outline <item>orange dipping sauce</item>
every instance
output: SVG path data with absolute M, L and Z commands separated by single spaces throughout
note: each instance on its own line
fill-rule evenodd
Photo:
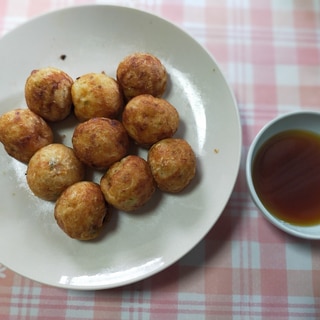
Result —
M 264 205 L 272 214 L 280 219 L 295 225 L 306 226 L 315 225 L 320 223 L 320 135 L 310 132 L 302 130 L 289 130 L 281 133 L 274 136 L 264 143 L 258 151 L 253 161 L 252 174 L 253 183 L 257 193 L 261 201 Z

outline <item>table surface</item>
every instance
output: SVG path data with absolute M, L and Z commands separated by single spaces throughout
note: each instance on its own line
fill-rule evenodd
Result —
M 267 1 L 216 0 L 208 1 L 175 0 L 105 1 L 67 0 L 1 0 L 0 5 L 0 36 L 5 34 L 30 18 L 46 12 L 69 6 L 88 4 L 118 4 L 145 10 L 160 16 L 180 26 L 211 52 L 221 67 L 236 96 L 243 130 L 243 144 L 239 175 L 229 202 L 217 223 L 197 246 L 178 262 L 161 272 L 140 282 L 114 289 L 98 291 L 73 291 L 43 285 L 25 278 L 13 272 L 0 263 L 0 319 L 7 319 L 227 319 L 320 319 L 320 242 L 294 238 L 277 229 L 265 220 L 251 201 L 245 181 L 245 165 L 246 155 L 251 141 L 264 124 L 278 115 L 297 110 L 320 110 L 320 2 L 299 0 Z

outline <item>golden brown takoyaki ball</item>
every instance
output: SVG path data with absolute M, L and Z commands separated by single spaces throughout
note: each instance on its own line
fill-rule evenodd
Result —
M 129 139 L 126 131 L 121 122 L 117 120 L 108 118 L 98 117 L 79 124 L 75 129 L 73 135 L 72 142 L 75 153 L 80 160 L 87 165 L 94 168 L 101 169 L 109 167 L 110 165 L 124 157 L 127 154 L 129 145 Z
M 122 114 L 122 122 L 129 135 L 137 144 L 146 146 L 151 145 L 162 139 L 172 137 L 177 130 L 179 125 L 179 115 L 175 107 L 165 100 L 165 99 L 153 97 L 152 95 L 139 95 L 128 102 Z
M 150 94 L 156 97 L 161 97 L 165 92 L 167 81 L 167 73 L 165 67 L 158 58 L 151 54 L 147 53 L 141 53 L 137 52 L 127 56 L 119 63 L 117 70 L 117 79 L 122 89 L 127 100 L 132 98 L 141 94 Z
M 182 191 L 190 182 L 194 178 L 196 171 L 196 160 L 195 155 L 190 145 L 183 139 L 168 138 L 158 142 L 151 147 L 148 153 L 148 161 L 154 178 L 159 189 L 166 192 L 175 193 Z
M 74 108 L 74 113 L 79 121 L 85 121 L 95 117 L 115 118 L 119 114 L 123 107 L 123 96 L 120 87 L 116 81 L 104 73 L 88 73 L 76 79 L 73 84 L 71 91 Z
M 3 114 L 0 118 L 0 142 L 3 144 L 6 151 L 9 155 L 22 162 L 27 163 L 36 151 L 45 146 L 53 142 L 53 132 L 47 123 L 39 116 L 28 109 L 16 109 Z
M 69 186 L 61 195 L 56 202 L 54 212 L 54 216 L 59 227 L 70 237 L 79 240 L 91 240 L 98 237 L 108 219 L 109 214 L 108 207 L 99 185 L 93 182 L 85 181 L 81 181 Z
M 137 209 L 144 205 L 151 197 L 155 190 L 155 185 L 149 165 L 143 158 L 134 155 L 130 155 L 113 164 L 101 179 L 100 183 L 101 189 L 107 202 L 120 210 L 129 212 Z
M 73 149 L 61 144 L 51 144 L 44 147 L 37 151 L 30 160 L 28 166 L 26 176 L 28 185 L 33 193 L 40 198 L 47 200 L 56 200 L 67 187 L 75 183 L 84 179 L 85 171 L 84 165 L 80 161 L 75 155 Z
M 51 67 L 47 67 L 36 70 L 33 70 L 27 79 L 25 85 L 25 96 L 26 102 L 30 110 L 31 110 L 48 121 L 54 122 L 62 120 L 70 114 L 72 105 L 71 91 L 71 87 L 73 83 L 73 79 L 65 72 L 59 69 Z

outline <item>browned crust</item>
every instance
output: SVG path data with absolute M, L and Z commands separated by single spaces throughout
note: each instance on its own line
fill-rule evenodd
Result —
M 190 145 L 183 139 L 176 139 L 170 138 L 159 141 L 151 147 L 148 153 L 148 162 L 157 185 L 161 190 L 166 192 L 175 193 L 182 191 L 191 181 L 194 177 L 196 172 L 196 157 Z
M 75 155 L 72 149 L 62 144 L 51 144 L 38 150 L 30 160 L 28 165 L 26 177 L 27 178 L 27 182 L 32 192 L 37 196 L 43 199 L 52 201 L 56 200 L 67 187 L 75 183 L 84 179 L 85 171 L 84 165 L 80 161 Z
M 172 137 L 177 130 L 179 125 L 179 115 L 175 107 L 168 102 L 167 100 L 155 97 L 146 94 L 135 97 L 128 102 L 122 114 L 122 122 L 130 137 L 137 143 L 144 146 L 149 146 L 162 139 Z
M 97 238 L 101 232 L 109 214 L 108 208 L 100 188 L 99 185 L 93 182 L 83 181 L 74 184 L 66 189 L 57 200 L 54 211 L 54 216 L 59 226 L 69 237 L 80 240 L 91 240 Z
M 33 70 L 27 79 L 25 85 L 25 96 L 26 102 L 30 110 L 31 110 L 45 119 L 45 120 L 53 122 L 63 120 L 70 114 L 72 105 L 71 88 L 73 83 L 73 79 L 63 71 L 52 67 L 47 67 L 37 70 Z
M 75 128 L 72 139 L 73 148 L 77 156 L 82 162 L 91 167 L 101 169 L 109 167 L 110 165 L 124 157 L 127 154 L 129 145 L 129 139 L 127 133 L 122 124 L 122 123 L 117 120 L 100 117 L 98 118 L 94 118 L 80 124 Z
M 103 73 L 88 73 L 76 79 L 73 84 L 71 91 L 74 108 L 74 112 L 78 120 L 82 122 L 95 117 L 102 117 L 113 118 L 117 117 L 122 110 L 124 102 L 122 93 L 119 85 L 116 80 Z
M 102 191 L 105 197 L 106 201 L 118 209 L 125 211 L 132 211 L 136 210 L 145 204 L 151 197 L 155 190 L 155 185 L 150 168 L 147 162 L 138 156 L 130 155 L 118 162 L 112 165 L 101 179 L 100 183 Z
M 124 92 L 125 97 L 129 100 L 132 98 L 141 94 L 150 94 L 156 97 L 160 97 L 165 93 L 167 82 L 167 73 L 165 67 L 158 58 L 151 54 L 147 53 L 134 53 L 129 55 L 122 60 L 118 66 L 117 71 L 117 79 Z
M 16 109 L 3 114 L 0 118 L 0 140 L 3 144 L 6 151 L 9 155 L 22 162 L 27 163 L 37 150 L 53 142 L 53 132 L 47 123 L 39 116 L 28 109 Z

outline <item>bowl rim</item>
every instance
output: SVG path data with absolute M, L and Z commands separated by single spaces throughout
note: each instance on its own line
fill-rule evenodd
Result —
M 308 233 L 308 229 L 313 227 L 319 227 L 320 230 L 320 224 L 313 226 L 298 226 L 282 220 L 274 216 L 264 205 L 260 199 L 257 193 L 253 184 L 252 177 L 252 166 L 254 159 L 255 154 L 263 144 L 273 136 L 281 131 L 277 131 L 273 133 L 258 145 L 261 140 L 268 131 L 272 129 L 272 127 L 280 122 L 286 121 L 287 119 L 292 117 L 311 116 L 315 116 L 319 117 L 319 124 L 320 122 L 320 112 L 312 110 L 301 110 L 283 114 L 276 117 L 268 122 L 261 128 L 253 139 L 249 147 L 246 159 L 246 181 L 250 196 L 252 200 L 258 209 L 268 221 L 281 230 L 291 235 L 305 239 L 318 240 L 320 239 L 320 231 L 318 235 Z M 285 129 L 282 131 L 287 131 L 289 129 Z

